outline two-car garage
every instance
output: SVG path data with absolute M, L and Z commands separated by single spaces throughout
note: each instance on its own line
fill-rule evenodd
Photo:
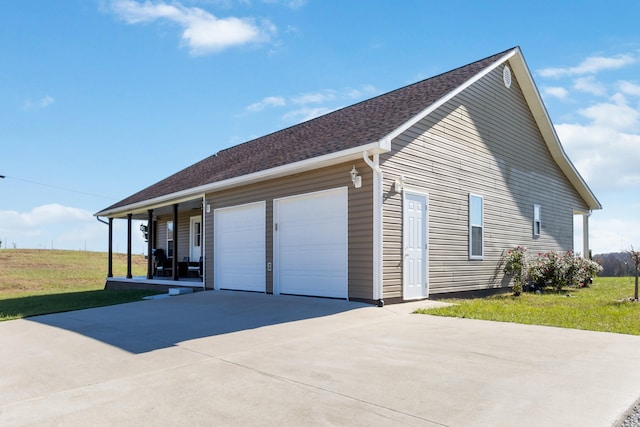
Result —
M 272 275 L 273 293 L 348 298 L 348 196 L 346 187 L 333 189 L 273 199 L 273 222 L 267 225 L 267 203 L 265 201 L 214 209 L 214 288 L 266 292 L 268 275 Z M 273 241 L 272 251 L 267 249 L 267 241 Z M 271 251 L 274 260 L 267 259 Z

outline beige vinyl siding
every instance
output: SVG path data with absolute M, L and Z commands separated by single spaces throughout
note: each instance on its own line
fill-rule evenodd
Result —
M 159 217 L 154 220 L 155 224 L 155 229 L 154 231 L 155 237 L 153 249 L 159 249 L 159 248 L 163 249 L 166 254 L 167 248 L 167 242 L 166 238 L 167 228 L 167 219 Z
M 178 234 L 177 259 L 181 262 L 184 257 L 188 257 L 190 249 L 189 247 L 190 217 L 193 216 L 190 212 L 183 212 L 178 212 Z M 156 244 L 155 248 L 161 248 L 167 253 L 167 223 L 173 220 L 173 215 L 168 216 L 160 216 L 156 218 Z
M 206 287 L 210 289 L 214 288 L 213 279 L 213 243 L 214 239 L 213 214 L 215 209 L 260 201 L 266 201 L 266 250 L 265 269 L 268 262 L 273 263 L 273 199 L 341 187 L 348 187 L 348 264 L 349 274 L 348 278 L 349 298 L 373 299 L 373 244 L 372 171 L 362 160 L 275 179 L 206 195 L 206 203 L 211 205 L 210 212 L 205 214 L 206 270 Z M 354 164 L 358 170 L 363 182 L 361 188 L 355 189 L 351 183 L 350 170 Z M 267 293 L 273 292 L 273 271 L 267 271 Z
M 530 112 L 515 77 L 509 90 L 502 84 L 502 66 L 493 71 L 392 141 L 392 151 L 382 156 L 382 166 L 385 178 L 383 187 L 387 193 L 383 207 L 384 237 L 384 298 L 402 297 L 402 197 L 390 190 L 396 177 L 404 174 L 406 187 L 429 193 L 429 285 L 431 293 L 481 289 L 506 285 L 500 264 L 503 251 L 516 245 L 525 245 L 533 252 L 548 250 L 570 250 L 573 245 L 573 209 L 587 209 L 586 205 L 553 160 Z M 468 241 L 469 236 L 468 199 L 469 192 L 484 197 L 484 260 L 469 260 Z M 539 237 L 533 237 L 533 204 L 540 204 L 542 213 L 542 231 Z

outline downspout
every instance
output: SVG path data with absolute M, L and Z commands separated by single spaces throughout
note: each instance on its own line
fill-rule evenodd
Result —
M 384 305 L 383 292 L 383 265 L 382 261 L 383 257 L 383 244 L 382 240 L 383 230 L 383 217 L 382 194 L 383 173 L 379 165 L 379 154 L 373 154 L 373 162 L 369 157 L 367 150 L 363 151 L 363 158 L 365 162 L 373 171 L 373 299 L 377 300 L 377 304 L 380 308 Z

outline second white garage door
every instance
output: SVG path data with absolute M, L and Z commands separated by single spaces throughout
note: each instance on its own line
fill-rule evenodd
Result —
M 265 218 L 265 202 L 259 202 L 244 205 L 218 209 L 214 210 L 214 288 L 265 292 L 266 288 L 266 271 L 265 264 L 266 260 L 265 231 L 266 227 Z
M 348 268 L 348 217 L 347 188 L 334 189 L 274 200 L 274 256 L 275 266 L 274 277 L 275 293 L 280 293 L 341 298 L 347 298 Z

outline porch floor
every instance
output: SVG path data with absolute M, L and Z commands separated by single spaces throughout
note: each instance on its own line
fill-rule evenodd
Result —
M 134 276 L 133 278 L 129 279 L 125 277 L 112 277 L 106 279 L 105 290 L 122 289 L 131 289 L 150 290 L 167 291 L 171 288 L 175 288 L 184 287 L 191 288 L 195 291 L 204 290 L 204 284 L 201 278 L 188 278 L 184 277 L 177 281 L 167 277 L 154 277 L 153 279 L 149 279 L 145 276 Z

